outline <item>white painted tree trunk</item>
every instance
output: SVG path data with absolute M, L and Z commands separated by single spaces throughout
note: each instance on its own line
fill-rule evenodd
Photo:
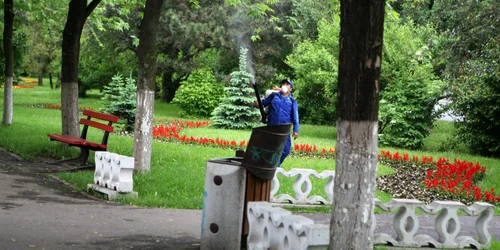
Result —
M 378 122 L 374 121 L 341 121 L 337 121 L 337 141 L 336 148 L 337 152 L 334 193 L 334 207 L 332 212 L 331 229 L 331 242 L 330 249 L 334 250 L 361 249 L 372 249 L 373 239 L 371 238 L 373 234 L 373 230 L 372 226 L 374 217 L 373 212 L 373 201 L 375 189 L 375 181 L 377 169 L 378 156 L 377 136 L 378 126 Z M 345 229 L 354 229 L 346 233 Z M 343 238 L 348 233 L 347 238 Z
M 2 124 L 5 125 L 10 125 L 12 124 L 13 112 L 13 77 L 7 77 L 5 78 L 4 91 L 4 102 L 3 117 Z
M 61 105 L 62 127 L 62 133 L 65 135 L 69 135 L 79 137 L 80 135 L 79 119 L 78 106 L 79 101 L 78 94 L 78 82 L 63 82 L 61 86 Z
M 5 125 L 11 125 L 13 117 L 13 87 L 14 65 L 13 42 L 14 5 L 13 0 L 3 0 L 3 48 L 4 74 L 5 79 L 4 88 L 4 98 L 3 100 L 4 106 L 2 124 Z
M 145 171 L 149 171 L 151 166 L 152 142 L 153 138 L 152 134 L 152 130 L 154 115 L 154 104 L 155 92 L 150 90 L 138 89 L 137 96 L 137 107 L 135 124 L 134 141 L 134 149 L 133 156 L 135 160 L 134 166 L 135 170 Z
M 141 22 L 140 41 L 137 53 L 139 61 L 138 81 L 137 90 L 137 109 L 135 122 L 134 143 L 134 154 L 135 162 L 134 166 L 135 170 L 144 171 L 149 171 L 151 167 L 152 143 L 152 132 L 155 91 L 156 65 L 157 51 L 156 53 L 158 24 L 164 2 L 163 0 L 147 0 L 144 11 L 144 17 Z
M 334 198 L 330 228 L 331 235 L 330 250 L 364 249 L 373 249 L 373 213 L 377 166 L 378 120 L 380 79 L 383 38 L 385 0 L 357 1 L 341 0 L 341 29 L 339 41 L 340 45 L 337 104 L 337 141 L 336 170 L 334 190 Z

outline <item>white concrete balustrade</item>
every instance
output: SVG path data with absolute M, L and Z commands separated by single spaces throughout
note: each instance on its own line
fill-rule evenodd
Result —
M 488 226 L 494 214 L 494 206 L 488 203 L 482 202 L 476 202 L 468 207 L 463 203 L 452 201 L 435 201 L 428 205 L 426 205 L 421 201 L 409 199 L 394 199 L 384 204 L 375 198 L 375 206 L 385 211 L 398 211 L 394 216 L 394 228 L 396 232 L 396 238 L 386 234 L 374 234 L 374 244 L 390 244 L 394 246 L 409 247 L 421 247 L 430 245 L 436 248 L 459 249 L 469 247 L 473 247 L 477 249 L 489 248 L 492 236 L 489 233 Z M 427 214 L 436 214 L 437 216 L 433 225 L 439 238 L 435 239 L 428 235 L 415 235 L 419 228 L 418 217 L 415 215 L 417 208 Z M 476 217 L 475 224 L 476 234 L 473 236 L 459 236 L 461 227 L 460 217 L 458 215 L 459 210 Z
M 333 204 L 333 190 L 335 171 L 330 171 L 326 170 L 320 173 L 311 169 L 292 169 L 288 172 L 281 168 L 277 168 L 276 172 L 271 184 L 271 190 L 270 201 L 279 203 L 286 202 L 290 202 L 294 204 Z M 293 185 L 294 195 L 286 194 L 275 195 L 279 192 L 280 186 L 280 182 L 278 178 L 279 175 L 283 176 L 286 178 L 295 178 Z M 320 196 L 318 195 L 310 196 L 313 186 L 310 178 L 314 178 L 322 180 L 327 179 L 324 187 L 323 187 L 326 197 Z
M 460 202 L 446 201 L 435 201 L 428 205 L 418 200 L 402 199 L 394 199 L 384 204 L 375 198 L 375 206 L 386 211 L 398 211 L 394 215 L 393 222 L 396 238 L 384 233 L 374 233 L 374 244 L 381 245 L 390 245 L 398 247 L 423 247 L 432 246 L 436 248 L 457 249 L 472 247 L 479 249 L 489 248 L 491 244 L 491 236 L 488 230 L 488 225 L 493 216 L 494 205 L 482 202 L 477 202 L 468 207 Z M 248 250 L 269 249 L 327 249 L 329 242 L 329 225 L 314 224 L 312 220 L 302 216 L 297 216 L 286 210 L 278 207 L 273 207 L 272 203 L 264 202 L 249 202 L 248 207 L 249 235 L 247 240 Z M 418 217 L 415 212 L 419 209 L 427 214 L 437 214 L 434 225 L 438 238 L 436 239 L 428 235 L 415 235 L 419 228 Z M 475 223 L 476 235 L 472 236 L 459 235 L 461 226 L 460 217 L 456 214 L 460 210 L 471 216 L 476 217 Z M 377 223 L 374 219 L 374 229 Z
M 87 188 L 107 194 L 110 199 L 114 199 L 119 194 L 131 194 L 133 197 L 138 195 L 133 190 L 133 180 L 134 158 L 104 151 L 97 151 L 95 154 L 95 163 L 94 184 L 89 184 Z
M 278 207 L 273 207 L 271 203 L 265 202 L 249 202 L 247 213 L 249 224 L 249 232 L 247 240 L 247 250 L 254 250 L 274 249 L 287 250 L 312 249 L 327 249 L 329 242 L 329 227 L 326 225 L 316 224 L 310 219 L 302 216 L 294 215 L 289 211 Z

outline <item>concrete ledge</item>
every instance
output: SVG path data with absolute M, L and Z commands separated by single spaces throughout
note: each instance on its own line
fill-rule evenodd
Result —
M 124 193 L 109 189 L 98 185 L 92 184 L 88 184 L 88 189 L 91 190 L 104 194 L 108 196 L 108 200 L 115 200 L 118 198 L 123 198 L 127 197 L 132 198 L 136 198 L 138 197 L 138 193 L 133 191 L 131 192 Z

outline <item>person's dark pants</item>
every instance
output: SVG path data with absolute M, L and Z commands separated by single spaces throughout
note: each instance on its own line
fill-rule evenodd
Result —
M 280 167 L 282 163 L 289 154 L 291 150 L 291 139 L 290 135 L 288 135 L 283 152 L 280 159 L 280 163 L 279 165 Z

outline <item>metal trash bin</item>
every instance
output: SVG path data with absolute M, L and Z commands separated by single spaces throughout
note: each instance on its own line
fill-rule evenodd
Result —
M 279 125 L 258 127 L 252 129 L 252 133 L 243 159 L 242 166 L 249 172 L 258 178 L 265 180 L 271 180 L 274 178 L 275 172 L 278 167 L 281 155 L 290 132 L 291 124 L 286 124 L 284 125 Z

